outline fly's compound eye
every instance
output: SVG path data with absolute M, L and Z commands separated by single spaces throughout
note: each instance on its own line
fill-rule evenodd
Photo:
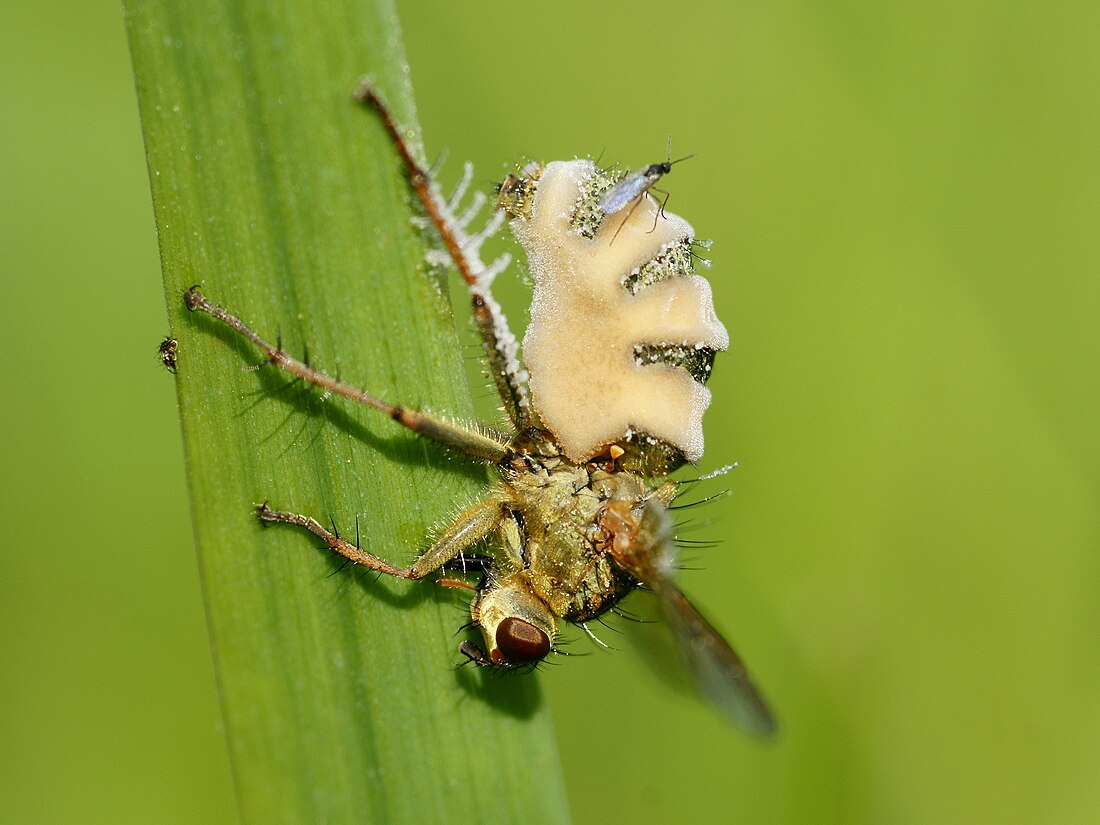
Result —
M 509 617 L 502 620 L 495 631 L 497 650 L 509 663 L 541 661 L 551 650 L 551 640 L 545 632 L 526 621 L 515 617 Z

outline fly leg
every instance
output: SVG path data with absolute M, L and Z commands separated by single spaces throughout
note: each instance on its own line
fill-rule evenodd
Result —
M 635 210 L 645 197 L 644 191 L 635 198 L 629 210 L 610 240 L 609 245 L 613 244 L 618 235 L 629 221 Z
M 480 258 L 480 248 L 486 239 L 495 234 L 503 222 L 504 212 L 497 212 L 480 232 L 468 235 L 466 228 L 481 202 L 476 199 L 471 207 L 460 214 L 455 212 L 472 176 L 472 166 L 467 165 L 466 173 L 451 199 L 444 199 L 428 172 L 414 157 L 413 149 L 376 90 L 365 81 L 355 94 L 357 99 L 378 113 L 404 164 L 409 181 L 470 293 L 473 316 L 481 336 L 492 376 L 505 411 L 516 430 L 522 430 L 528 422 L 527 374 L 518 361 L 518 344 L 499 305 L 491 295 L 491 282 L 511 261 L 506 254 L 487 265 Z
M 651 191 L 659 193 L 664 195 L 663 201 L 659 204 L 657 212 L 654 218 L 653 226 L 648 232 L 647 234 L 652 234 L 656 229 L 657 223 L 659 219 L 665 217 L 665 209 L 671 192 L 655 187 L 651 187 Z
M 438 442 L 451 449 L 490 463 L 498 463 L 504 456 L 506 447 L 504 440 L 476 430 L 466 428 L 399 405 L 393 405 L 317 370 L 267 342 L 236 316 L 213 304 L 193 287 L 185 293 L 184 300 L 190 310 L 203 312 L 215 318 L 254 343 L 265 355 L 270 363 L 324 390 L 344 397 L 387 414 L 398 423 L 420 435 Z
M 504 503 L 498 499 L 489 499 L 477 503 L 460 514 L 409 567 L 399 567 L 345 540 L 325 528 L 312 517 L 290 512 L 272 510 L 265 504 L 257 506 L 257 516 L 264 524 L 279 523 L 295 525 L 306 529 L 336 552 L 353 562 L 378 572 L 405 579 L 419 579 L 441 568 L 461 553 L 494 531 L 505 516 Z

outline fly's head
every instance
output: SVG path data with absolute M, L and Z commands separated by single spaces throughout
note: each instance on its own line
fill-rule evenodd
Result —
M 490 575 L 486 584 L 480 588 L 471 611 L 474 622 L 482 631 L 485 647 L 481 648 L 470 642 L 463 642 L 461 652 L 477 665 L 500 667 L 520 667 L 537 664 L 551 652 L 557 624 L 556 618 L 544 602 L 535 595 L 525 574 L 521 572 L 496 580 Z
M 655 182 L 665 175 L 671 173 L 672 161 L 668 161 L 649 165 L 643 172 L 643 177 L 650 182 Z

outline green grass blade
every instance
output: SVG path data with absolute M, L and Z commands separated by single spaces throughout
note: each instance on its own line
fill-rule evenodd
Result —
M 424 264 L 424 242 L 410 222 L 407 184 L 380 122 L 349 98 L 360 74 L 371 74 L 404 125 L 415 123 L 396 17 L 388 0 L 196 0 L 131 0 L 126 11 L 154 199 L 171 329 L 180 342 L 178 384 L 196 536 L 228 742 L 245 823 L 470 821 L 489 814 L 495 822 L 564 822 L 568 818 L 551 727 L 535 677 L 486 681 L 470 668 L 458 669 L 456 628 L 466 621 L 466 594 L 336 569 L 339 562 L 299 530 L 260 527 L 251 511 L 258 501 L 332 520 L 344 535 L 355 534 L 357 519 L 364 546 L 393 561 L 408 562 L 433 527 L 480 494 L 486 476 L 376 414 L 287 383 L 275 370 L 245 371 L 241 364 L 258 362 L 256 351 L 203 316 L 187 314 L 180 296 L 192 284 L 294 352 L 308 347 L 313 363 L 385 398 L 464 418 L 472 409 L 445 291 Z

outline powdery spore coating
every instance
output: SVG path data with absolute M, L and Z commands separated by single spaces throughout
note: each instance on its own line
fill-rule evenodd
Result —
M 526 252 L 534 285 L 531 319 L 524 342 L 525 361 L 529 373 L 532 402 L 545 426 L 553 433 L 567 456 L 576 463 L 587 460 L 632 431 L 642 431 L 679 449 L 690 462 L 703 456 L 702 417 L 710 402 L 711 393 L 682 368 L 663 364 L 638 364 L 634 351 L 640 345 L 657 344 L 725 350 L 729 335 L 715 316 L 709 282 L 694 274 L 670 277 L 630 293 L 623 284 L 630 275 L 666 251 L 694 237 L 690 224 L 670 212 L 658 218 L 656 203 L 643 197 L 627 216 L 620 212 L 608 217 L 592 238 L 587 238 L 570 223 L 586 182 L 596 169 L 589 160 L 549 163 L 541 176 L 529 220 L 515 219 L 511 228 Z

